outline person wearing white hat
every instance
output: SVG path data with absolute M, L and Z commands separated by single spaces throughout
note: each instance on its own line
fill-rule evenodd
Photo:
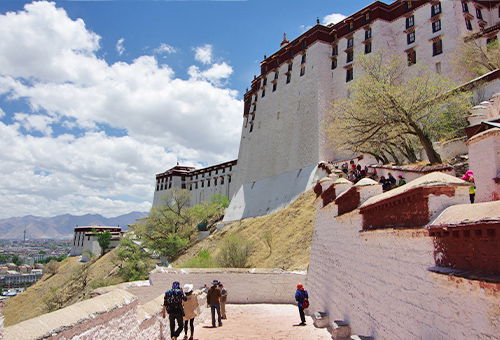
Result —
M 185 284 L 183 288 L 186 297 L 186 301 L 183 301 L 184 315 L 184 329 L 185 335 L 184 339 L 188 339 L 187 335 L 188 331 L 188 322 L 190 327 L 190 335 L 189 340 L 193 340 L 194 334 L 194 319 L 196 316 L 196 311 L 199 305 L 198 298 L 193 292 L 193 284 Z

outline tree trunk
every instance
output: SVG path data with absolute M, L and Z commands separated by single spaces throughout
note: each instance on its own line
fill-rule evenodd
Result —
M 420 142 L 423 147 L 428 158 L 430 163 L 433 164 L 437 164 L 442 163 L 442 161 L 440 155 L 435 150 L 432 142 L 428 136 L 419 129 L 416 132 Z

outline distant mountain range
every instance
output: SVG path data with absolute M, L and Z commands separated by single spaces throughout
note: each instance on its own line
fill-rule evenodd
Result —
M 0 219 L 0 239 L 23 239 L 24 230 L 26 229 L 27 239 L 71 239 L 73 235 L 74 226 L 87 226 L 91 225 L 102 226 L 120 226 L 125 230 L 129 224 L 133 224 L 138 219 L 146 217 L 149 214 L 145 212 L 132 212 L 127 214 L 111 218 L 107 218 L 97 214 L 89 214 L 78 216 L 68 214 L 51 217 L 41 217 L 29 215 L 22 217 L 16 217 L 4 219 Z

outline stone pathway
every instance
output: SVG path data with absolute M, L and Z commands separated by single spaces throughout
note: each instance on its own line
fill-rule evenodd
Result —
M 228 319 L 223 321 L 223 327 L 211 328 L 211 320 L 203 320 L 201 324 L 197 325 L 195 329 L 195 339 L 200 340 L 251 340 L 256 339 L 279 340 L 283 339 L 292 340 L 321 340 L 331 339 L 331 335 L 324 329 L 316 329 L 312 324 L 312 319 L 307 317 L 307 326 L 293 326 L 300 322 L 298 311 L 296 307 L 291 305 L 279 305 L 260 304 L 256 305 L 226 305 Z M 182 334 L 179 340 L 184 338 Z

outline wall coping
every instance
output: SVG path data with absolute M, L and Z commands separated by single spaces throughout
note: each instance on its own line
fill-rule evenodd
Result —
M 287 271 L 277 268 L 177 268 L 157 267 L 150 273 L 162 273 L 185 274 L 228 274 L 232 273 L 237 274 L 297 274 L 306 275 L 306 271 Z
M 373 164 L 368 166 L 368 168 L 381 169 L 385 169 L 389 170 L 409 172 L 420 173 L 430 173 L 438 171 L 449 171 L 454 170 L 452 166 L 448 164 L 430 165 L 403 165 L 405 166 L 387 165 Z
M 447 208 L 431 223 L 430 227 L 448 226 L 455 225 L 476 224 L 479 222 L 491 222 L 493 221 L 500 222 L 500 201 L 489 202 L 470 204 L 460 204 L 451 206 Z
M 466 143 L 468 145 L 475 143 L 481 140 L 490 136 L 491 135 L 498 135 L 500 132 L 500 128 L 492 128 L 487 130 L 486 130 L 475 135 L 470 138 Z
M 369 206 L 380 202 L 387 199 L 395 197 L 416 188 L 423 187 L 446 186 L 469 186 L 468 183 L 458 178 L 444 173 L 438 172 L 432 172 L 432 173 L 425 175 L 414 180 L 402 186 L 393 189 L 384 193 L 375 196 L 370 198 L 361 205 L 360 208 L 365 208 Z
M 5 328 L 5 340 L 42 339 L 50 336 L 54 334 L 74 327 L 88 320 L 94 319 L 100 315 L 125 306 L 131 304 L 139 298 L 128 292 L 120 289 L 116 289 L 108 293 L 88 300 L 82 301 L 56 311 L 33 318 Z

